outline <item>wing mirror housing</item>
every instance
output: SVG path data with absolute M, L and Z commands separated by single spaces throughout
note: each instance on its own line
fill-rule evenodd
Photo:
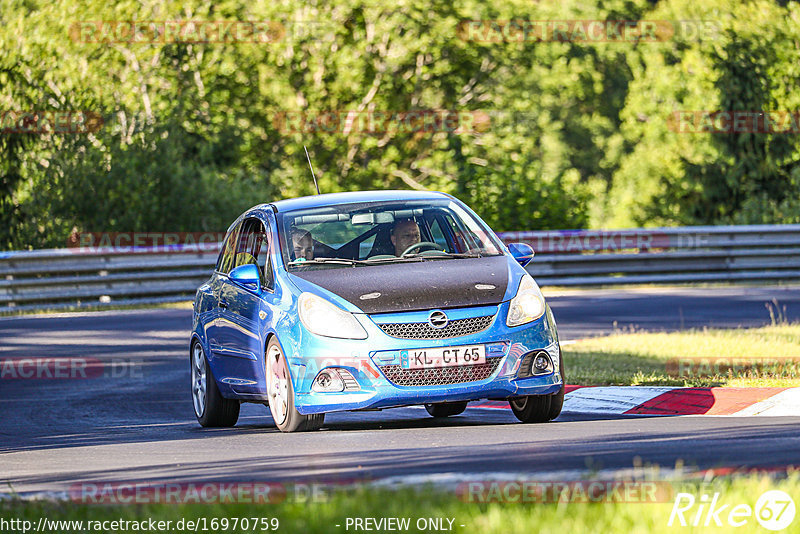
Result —
M 534 251 L 532 247 L 525 243 L 510 243 L 508 247 L 510 253 L 521 266 L 524 267 L 534 258 Z
M 260 275 L 258 267 L 253 264 L 247 264 L 236 267 L 229 273 L 229 279 L 233 282 L 247 290 L 256 294 L 260 294 Z

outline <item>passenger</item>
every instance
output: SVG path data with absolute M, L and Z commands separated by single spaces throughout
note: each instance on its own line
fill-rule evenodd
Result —
M 412 219 L 407 218 L 396 220 L 391 231 L 390 239 L 395 248 L 395 255 L 400 256 L 412 245 L 421 242 L 421 235 L 419 225 Z
M 313 239 L 309 231 L 298 228 L 294 228 L 291 233 L 292 239 L 292 243 L 295 259 L 295 260 L 314 260 L 314 246 Z

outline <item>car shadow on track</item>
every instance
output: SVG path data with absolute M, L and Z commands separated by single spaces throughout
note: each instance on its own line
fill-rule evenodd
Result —
M 25 451 L 52 450 L 76 447 L 90 447 L 131 443 L 167 442 L 178 440 L 200 440 L 262 434 L 281 434 L 271 419 L 268 408 L 260 405 L 248 404 L 243 406 L 239 421 L 234 428 L 202 428 L 191 416 L 191 408 L 185 407 L 186 418 L 174 420 L 162 420 L 147 417 L 143 413 L 141 419 L 135 422 L 118 422 L 103 424 L 96 421 L 76 419 L 69 424 L 41 425 L 28 435 L 23 437 L 0 430 L 0 454 Z M 519 422 L 508 409 L 469 408 L 461 415 L 445 418 L 433 418 L 420 406 L 379 411 L 340 412 L 327 415 L 325 424 L 317 434 L 360 432 L 382 433 L 386 431 L 406 430 L 465 429 L 487 427 L 501 428 L 518 426 L 520 430 L 529 429 L 546 430 L 559 423 L 570 422 L 630 419 L 649 416 L 625 416 L 565 413 L 551 423 L 525 425 Z
M 410 407 L 387 409 L 380 411 L 335 412 L 326 415 L 325 423 L 319 432 L 334 431 L 376 431 L 406 429 L 423 429 L 523 425 L 508 408 L 468 408 L 463 414 L 444 418 L 432 418 L 421 405 Z M 552 422 L 524 425 L 531 427 L 542 427 L 561 422 L 595 421 L 654 417 L 645 415 L 598 414 L 565 413 Z M 268 413 L 265 419 L 255 415 L 241 417 L 235 428 L 255 432 L 278 431 Z
M 548 432 L 530 432 L 536 425 L 523 425 L 526 434 L 512 433 L 506 425 L 491 430 L 491 436 L 466 428 L 456 435 L 450 430 L 433 435 L 411 428 L 386 436 L 358 436 L 353 440 L 329 440 L 333 433 L 266 434 L 256 447 L 241 450 L 241 441 L 223 441 L 198 459 L 194 451 L 177 460 L 178 447 L 168 461 L 136 462 L 138 455 L 114 461 L 115 468 L 92 469 L 97 463 L 74 463 L 74 468 L 57 473 L 35 472 L 13 477 L 12 484 L 17 487 L 62 487 L 79 482 L 127 483 L 140 482 L 150 485 L 172 482 L 271 482 L 305 484 L 316 482 L 328 484 L 363 482 L 395 478 L 398 482 L 437 480 L 433 475 L 456 475 L 459 480 L 476 480 L 504 473 L 522 478 L 540 473 L 574 477 L 606 469 L 630 469 L 637 465 L 656 465 L 671 468 L 680 460 L 687 466 L 704 469 L 724 466 L 747 467 L 790 465 L 800 454 L 800 432 L 795 419 L 783 422 L 748 419 L 747 424 L 731 427 L 729 422 L 710 418 L 687 418 L 668 428 L 658 422 L 625 424 L 596 422 L 578 427 L 569 423 L 548 425 Z M 204 436 L 225 438 L 237 433 L 233 430 L 203 432 Z M 252 454 L 252 450 L 285 451 L 281 453 Z M 166 444 L 160 443 L 149 450 L 162 452 Z M 465 444 L 450 444 L 460 440 Z
M 85 414 L 66 421 L 56 414 L 32 428 L 28 427 L 24 436 L 0 428 L 0 454 L 26 451 L 51 450 L 75 447 L 89 447 L 133 443 L 166 442 L 178 440 L 200 440 L 262 434 L 281 434 L 273 422 L 267 407 L 254 404 L 243 405 L 239 421 L 236 426 L 229 428 L 202 428 L 193 417 L 189 403 L 181 403 L 182 409 L 178 417 L 159 418 L 162 413 L 153 413 L 158 406 L 132 406 L 127 418 L 118 417 L 121 414 L 108 414 L 100 418 L 95 410 L 88 410 Z M 325 425 L 320 432 L 357 430 L 372 431 L 407 429 L 428 429 L 444 427 L 475 427 L 517 423 L 510 413 L 490 414 L 471 413 L 447 419 L 433 419 L 421 408 L 402 408 L 377 412 L 346 412 L 329 414 Z M 133 415 L 138 417 L 134 422 Z

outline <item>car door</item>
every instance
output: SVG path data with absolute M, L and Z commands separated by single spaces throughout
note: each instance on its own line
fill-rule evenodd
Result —
M 223 282 L 222 295 L 228 307 L 221 311 L 223 344 L 225 353 L 230 356 L 255 361 L 259 360 L 263 350 L 262 325 L 269 321 L 271 311 L 262 298 L 271 291 L 272 281 L 272 270 L 270 261 L 268 233 L 263 222 L 257 218 L 244 219 L 234 260 L 234 268 L 251 263 L 258 266 L 261 280 L 259 295 L 227 279 Z
M 213 308 L 207 312 L 206 326 L 205 331 L 212 357 L 224 355 L 223 332 L 221 326 L 221 316 L 227 307 L 227 301 L 223 296 L 224 283 L 229 272 L 233 268 L 238 238 L 241 227 L 241 222 L 236 222 L 230 229 L 223 244 L 223 248 L 217 263 L 214 274 L 208 284 L 207 290 L 213 303 Z

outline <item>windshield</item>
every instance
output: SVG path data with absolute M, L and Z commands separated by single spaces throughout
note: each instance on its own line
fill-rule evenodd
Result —
M 456 202 L 448 199 L 441 200 L 359 203 L 312 208 L 277 214 L 281 237 L 281 248 L 288 270 L 300 270 L 371 265 L 396 262 L 435 261 L 502 254 L 502 248 L 497 239 L 478 219 Z

